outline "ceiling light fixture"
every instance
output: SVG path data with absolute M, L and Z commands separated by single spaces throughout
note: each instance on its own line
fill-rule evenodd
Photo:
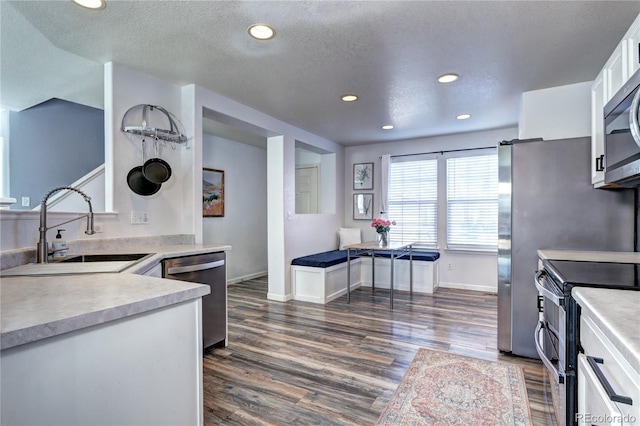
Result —
M 358 100 L 358 96 L 354 94 L 346 94 L 341 97 L 342 101 L 347 102 L 353 102 L 357 100 Z
M 394 128 L 394 126 L 392 125 L 383 125 L 382 128 L 384 130 L 390 130 Z
M 250 36 L 258 40 L 267 40 L 271 39 L 275 37 L 275 30 L 267 25 L 265 24 L 254 24 L 248 28 L 248 32 Z
M 461 120 L 469 119 L 472 116 L 469 114 L 461 114 L 456 116 L 456 119 Z
M 459 77 L 460 76 L 454 73 L 448 73 L 450 74 L 446 74 L 439 76 L 437 80 L 441 83 L 450 83 L 456 81 Z
M 82 7 L 85 8 L 93 10 L 101 10 L 105 8 L 106 4 L 105 0 L 72 0 L 73 2 Z

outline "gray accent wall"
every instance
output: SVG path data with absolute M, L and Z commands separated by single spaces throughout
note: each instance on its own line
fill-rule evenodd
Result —
M 104 163 L 104 114 L 102 110 L 54 98 L 35 106 L 19 112 L 12 111 L 9 118 L 10 124 L 9 156 L 10 170 L 10 196 L 17 199 L 17 203 L 11 209 L 31 209 L 39 204 L 44 194 L 56 186 L 69 185 L 97 167 Z M 21 198 L 30 197 L 30 206 L 24 208 L 21 204 Z

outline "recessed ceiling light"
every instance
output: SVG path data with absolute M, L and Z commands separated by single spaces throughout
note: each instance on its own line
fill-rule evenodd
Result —
M 472 116 L 469 114 L 461 114 L 456 116 L 456 119 L 460 120 L 464 120 L 469 118 Z
M 390 130 L 394 128 L 394 126 L 392 125 L 383 125 L 382 128 L 384 130 Z
M 248 28 L 248 32 L 250 35 L 252 37 L 259 40 L 267 40 L 271 39 L 275 37 L 275 30 L 267 25 L 263 24 L 254 24 Z
M 346 94 L 341 97 L 342 101 L 347 102 L 353 102 L 357 100 L 358 100 L 358 96 L 353 94 Z
M 105 8 L 106 4 L 105 0 L 71 0 L 75 3 L 85 8 L 95 10 L 100 10 Z
M 438 81 L 441 83 L 450 83 L 456 81 L 459 77 L 459 75 L 452 73 L 448 74 L 445 74 L 438 77 Z

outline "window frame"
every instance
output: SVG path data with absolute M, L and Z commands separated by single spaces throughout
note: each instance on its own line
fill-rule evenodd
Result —
M 444 161 L 444 196 L 445 224 L 443 232 L 445 250 L 456 251 L 481 252 L 496 253 L 498 249 L 498 186 L 499 182 L 498 171 L 498 149 L 485 149 L 472 149 L 461 152 L 452 152 L 445 156 Z M 450 200 L 450 160 L 454 161 L 458 158 L 462 158 L 481 157 L 479 156 L 493 157 L 495 164 L 495 168 L 493 172 L 495 180 L 495 196 L 489 198 L 485 197 L 473 198 L 454 202 L 471 204 L 476 203 L 481 203 L 486 204 L 491 201 L 495 210 L 494 222 L 495 230 L 495 244 L 475 244 L 471 242 L 451 242 L 450 235 L 450 228 L 452 221 L 450 206 L 452 204 Z
M 433 241 L 417 241 L 404 239 L 404 233 L 394 232 L 394 227 L 392 226 L 390 234 L 390 241 L 397 242 L 412 242 L 416 248 L 423 248 L 434 249 L 438 248 L 439 220 L 439 196 L 440 190 L 439 186 L 440 162 L 437 154 L 431 154 L 427 155 L 420 155 L 401 158 L 392 158 L 390 165 L 389 176 L 389 183 L 387 203 L 388 219 L 401 223 L 401 218 L 393 215 L 394 206 L 399 204 L 394 198 L 392 191 L 394 185 L 392 181 L 393 175 L 392 169 L 395 165 L 403 163 L 411 163 L 427 161 L 432 163 L 435 167 L 433 174 L 435 178 L 435 184 L 432 189 L 435 194 L 431 201 L 422 201 L 419 199 L 405 201 L 403 204 L 408 205 L 417 205 L 421 204 L 431 205 L 431 213 L 427 212 L 424 214 L 434 216 L 433 230 L 429 231 L 428 229 L 422 230 L 419 224 L 417 229 L 418 235 L 429 234 L 433 235 Z M 403 236 L 398 239 L 398 235 Z

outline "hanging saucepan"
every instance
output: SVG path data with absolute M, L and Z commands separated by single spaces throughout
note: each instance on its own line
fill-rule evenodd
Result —
M 143 166 L 137 166 L 130 170 L 127 176 L 127 182 L 131 190 L 138 195 L 149 196 L 158 192 L 161 187 L 161 184 L 149 181 L 145 176 L 143 172 Z M 143 164 L 145 157 L 145 140 L 142 141 L 143 159 Z
M 155 153 L 155 157 L 148 160 L 143 164 L 142 169 L 145 178 L 151 182 L 158 184 L 164 183 L 171 177 L 172 171 L 170 166 L 167 162 L 163 160 L 158 157 L 158 144 L 157 140 L 154 141 Z

